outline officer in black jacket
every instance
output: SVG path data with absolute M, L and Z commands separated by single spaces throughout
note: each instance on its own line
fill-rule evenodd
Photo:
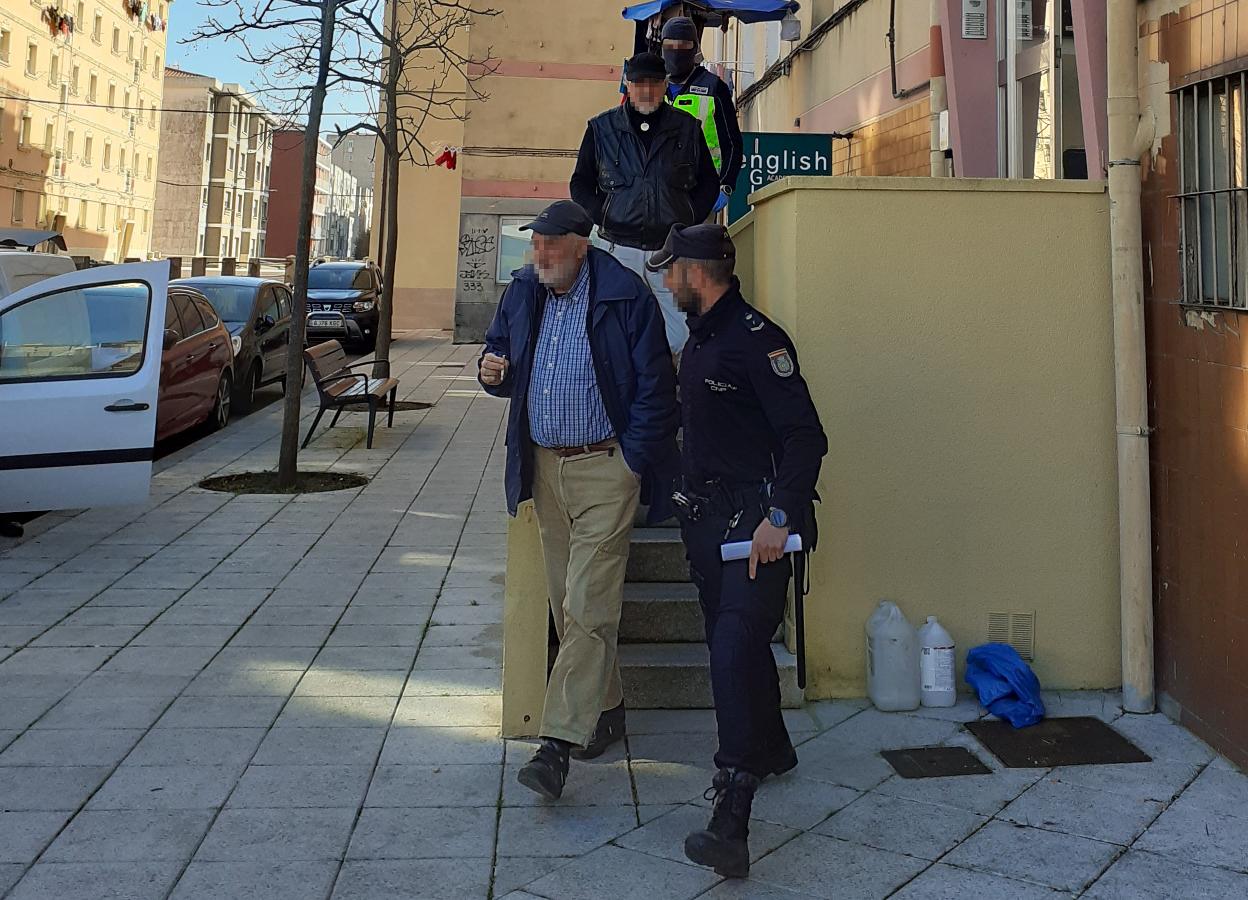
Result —
M 644 278 L 661 304 L 669 345 L 678 354 L 688 335 L 685 323 L 661 277 L 645 268 L 646 254 L 662 246 L 670 228 L 676 224 L 689 225 L 704 221 L 713 209 L 719 194 L 719 178 L 697 119 L 665 102 L 666 72 L 662 58 L 652 53 L 639 53 L 624 64 L 628 101 L 589 120 L 570 185 L 571 198 L 589 213 L 612 256 Z
M 783 547 L 792 532 L 811 538 L 815 484 L 828 444 L 787 333 L 744 300 L 734 274 L 735 249 L 725 227 L 715 224 L 673 228 L 663 249 L 649 258 L 648 267 L 663 272 L 679 306 L 688 313 L 689 335 L 679 372 L 683 432 L 682 489 L 676 496 L 687 554 L 704 613 L 719 739 L 714 782 L 715 801 L 709 827 L 688 836 L 684 850 L 690 859 L 729 877 L 744 877 L 749 870 L 748 823 L 753 795 L 763 778 L 791 770 L 798 761 L 782 717 L 778 675 L 770 643 L 784 616 L 793 566 Z M 721 561 L 721 544 L 751 541 L 749 560 Z

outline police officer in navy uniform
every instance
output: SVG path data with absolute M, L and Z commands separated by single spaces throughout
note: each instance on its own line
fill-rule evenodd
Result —
M 713 785 L 714 807 L 708 828 L 688 835 L 684 850 L 690 859 L 728 877 L 744 877 L 749 871 L 748 823 L 753 796 L 762 779 L 789 771 L 798 761 L 782 717 L 779 678 L 770 643 L 784 616 L 793 566 L 784 549 L 788 537 L 812 528 L 815 484 L 828 444 L 787 333 L 744 300 L 734 273 L 736 251 L 726 228 L 717 224 L 672 227 L 665 246 L 649 258 L 647 266 L 663 272 L 678 304 L 687 313 L 690 333 L 679 372 L 683 437 L 681 490 L 675 495 L 690 567 L 704 613 L 719 741 Z M 721 561 L 721 544 L 751 541 L 749 560 Z

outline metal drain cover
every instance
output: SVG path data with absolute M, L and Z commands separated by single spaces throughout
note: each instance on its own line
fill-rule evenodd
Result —
M 991 770 L 977 757 L 967 749 L 962 747 L 934 746 L 880 751 L 882 755 L 902 778 L 910 779 L 991 774 Z
M 1007 767 L 1023 768 L 1151 762 L 1151 758 L 1114 729 L 1099 719 L 1091 717 L 1049 718 L 1029 728 L 1015 729 L 1006 721 L 982 720 L 966 724 L 967 729 Z

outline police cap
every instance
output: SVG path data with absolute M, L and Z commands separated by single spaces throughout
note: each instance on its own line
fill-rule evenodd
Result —
M 629 82 L 656 81 L 665 81 L 667 77 L 665 66 L 662 57 L 650 52 L 643 52 L 635 55 L 625 62 L 624 70 L 625 80 Z
M 673 225 L 664 246 L 649 257 L 645 266 L 651 271 L 660 271 L 678 259 L 719 260 L 735 258 L 735 247 L 726 227 L 718 224 L 701 224 L 691 226 Z
M 560 200 L 551 204 L 536 217 L 532 222 L 520 227 L 521 231 L 529 230 L 539 234 L 552 236 L 576 234 L 586 238 L 590 235 L 593 225 L 591 218 L 581 206 L 571 200 Z

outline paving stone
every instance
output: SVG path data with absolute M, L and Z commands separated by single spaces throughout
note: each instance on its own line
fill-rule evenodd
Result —
M 1160 802 L 1100 791 L 1045 778 L 1032 787 L 998 814 L 999 818 L 1016 823 L 1128 846 L 1165 808 Z
M 406 809 L 364 808 L 356 826 L 347 855 L 348 859 L 488 858 L 494 847 L 494 833 L 497 809 L 491 806 L 476 808 L 410 808 Z
M 380 761 L 384 765 L 502 764 L 505 747 L 495 727 L 458 728 L 454 727 L 409 727 L 397 726 L 390 729 L 386 737 Z
M 384 727 L 389 726 L 397 701 L 397 697 L 311 696 L 301 696 L 297 694 L 288 701 L 276 723 L 276 727 L 356 728 L 373 726 Z
M 673 762 L 705 767 L 710 767 L 718 747 L 718 738 L 715 733 L 633 734 L 631 729 L 633 714 L 628 715 L 629 734 L 628 745 L 630 758 L 635 762 Z
M 985 817 L 964 810 L 889 797 L 878 793 L 868 793 L 813 829 L 817 833 L 879 849 L 935 861 L 987 821 Z
M 338 605 L 324 606 L 301 605 L 297 606 L 284 606 L 266 602 L 248 619 L 248 625 L 255 626 L 333 626 L 343 614 L 343 607 Z
M 465 696 L 500 693 L 502 688 L 502 676 L 501 669 L 471 669 L 419 670 L 411 672 L 404 690 L 404 696 Z
M 62 730 L 30 729 L 16 740 L 0 755 L 0 766 L 113 766 L 128 754 L 144 733 L 139 729 L 66 729 Z
M 216 646 L 180 646 L 174 647 L 134 645 L 121 649 L 100 671 L 104 673 L 129 673 L 159 675 L 195 676 L 207 665 L 217 651 Z
M 1114 863 L 1108 870 L 1083 896 L 1092 900 L 1171 900 L 1181 897 L 1185 900 L 1240 900 L 1248 895 L 1248 875 L 1177 859 L 1131 850 Z
M 89 767 L 83 766 L 57 767 L 47 766 L 6 766 L 0 768 L 0 808 L 9 811 L 36 811 L 77 810 L 106 777 L 111 769 L 106 766 Z
M 692 831 L 704 829 L 709 821 L 708 810 L 697 806 L 682 805 L 644 824 L 639 828 L 621 836 L 613 842 L 619 846 L 682 863 L 688 863 L 683 851 L 684 840 Z M 798 835 L 800 831 L 760 820 L 751 819 L 748 845 L 752 862 L 756 861 Z
M 1241 773 L 1210 768 L 1205 769 L 1182 794 L 1181 801 L 1184 806 L 1205 811 L 1212 814 L 1228 817 L 1248 817 L 1248 775 Z
M 773 886 L 763 884 L 753 880 L 742 880 L 730 879 L 722 882 L 702 896 L 708 900 L 802 900 L 812 895 L 800 894 Z
M 624 761 L 605 762 L 600 758 L 591 764 L 580 764 L 573 761 L 560 803 L 565 806 L 604 806 L 633 805 L 632 783 L 628 763 Z M 544 805 L 548 802 L 532 791 L 518 783 L 517 776 L 520 768 L 531 756 L 531 749 L 514 759 L 509 755 L 503 778 L 503 805 L 511 807 L 530 807 Z
M 255 608 L 253 604 L 237 605 L 214 604 L 197 605 L 183 601 L 175 604 L 159 616 L 153 624 L 160 626 L 185 626 L 194 625 L 239 627 L 250 618 Z
M 290 671 L 304 672 L 318 653 L 317 647 L 286 647 L 276 648 L 236 647 L 231 645 L 226 647 L 219 652 L 205 672 L 215 674 L 226 672 L 238 672 L 251 670 Z
M 501 857 L 581 856 L 638 827 L 634 809 L 626 806 L 592 807 L 577 807 L 548 805 L 531 808 L 504 808 L 499 815 L 497 855 Z
M 1121 694 L 1117 692 L 1093 691 L 1063 691 L 1059 692 L 1045 691 L 1042 695 L 1048 717 L 1072 717 L 1091 716 L 1111 724 L 1122 716 Z
M 892 767 L 878 754 L 880 750 L 940 744 L 952 736 L 959 726 L 955 723 L 917 717 L 893 715 L 872 710 L 866 710 L 799 746 L 803 775 L 813 779 L 824 780 L 861 790 L 869 790 L 893 775 Z
M 405 672 L 410 669 L 416 656 L 416 647 L 326 647 L 317 654 L 313 664 L 314 669 L 326 671 L 357 672 L 380 670 L 400 670 Z
M 894 775 L 877 787 L 876 792 L 899 798 L 955 807 L 987 816 L 993 816 L 1045 775 L 1043 770 L 1026 769 L 1008 770 L 1002 769 L 987 775 L 978 775 L 917 779 L 905 779 Z M 803 772 L 810 775 L 810 768 L 804 767 Z
M 34 647 L 122 647 L 142 629 L 142 625 L 82 625 L 60 624 L 48 630 L 30 644 Z
M 414 605 L 410 604 L 389 606 L 381 605 L 357 605 L 353 603 L 344 613 L 341 620 L 341 626 L 375 625 L 392 626 L 417 626 L 422 628 L 429 622 L 433 609 L 432 605 Z
M 347 697 L 384 697 L 397 699 L 404 687 L 405 671 L 391 671 L 345 672 L 321 669 L 307 671 L 296 689 L 294 696 Z
M 510 892 L 515 891 L 557 869 L 570 864 L 572 860 L 565 858 L 539 857 L 530 858 L 520 857 L 501 857 L 495 861 L 493 886 L 495 897 L 510 896 Z
M 111 648 L 63 647 L 49 647 L 45 648 L 25 647 L 0 664 L 0 675 L 56 675 L 93 672 L 116 651 Z
M 90 602 L 79 611 L 85 611 L 95 608 L 112 607 L 165 609 L 179 599 L 187 591 L 179 588 L 142 589 L 127 587 L 113 587 L 98 594 L 91 598 Z
M 715 772 L 708 761 L 701 766 L 681 763 L 636 762 L 631 765 L 638 802 L 644 804 L 683 803 L 700 799 L 711 784 Z
M 937 864 L 919 875 L 893 896 L 897 900 L 963 900 L 968 897 L 1005 898 L 1012 900 L 1054 900 L 1071 896 L 1042 886 L 1012 880 L 982 872 Z
M 488 605 L 452 605 L 442 606 L 440 602 L 431 619 L 431 625 L 481 625 L 503 623 L 503 612 L 501 603 L 492 603 Z
M 960 723 L 972 722 L 987 715 L 987 711 L 980 706 L 975 698 L 969 695 L 964 694 L 958 696 L 954 706 L 950 707 L 920 707 L 916 710 L 900 713 L 902 715 Z
M 1048 777 L 1061 782 L 1096 791 L 1102 791 L 1140 799 L 1168 803 L 1194 780 L 1201 770 L 1197 767 L 1173 762 L 1153 762 L 1063 767 L 1055 768 Z
M 502 662 L 501 644 L 488 644 L 470 647 L 436 647 L 422 645 L 414 666 L 415 671 L 431 670 L 462 669 L 501 668 Z
M 253 647 L 268 648 L 291 647 L 319 647 L 323 644 L 333 625 L 257 625 L 249 623 L 243 626 L 230 642 L 230 647 Z
M 268 728 L 274 721 L 286 701 L 284 697 L 218 697 L 184 696 L 176 699 L 155 725 L 156 729 L 197 727 L 210 728 Z
M 278 670 L 252 669 L 232 672 L 201 673 L 186 688 L 185 696 L 232 696 L 237 697 L 260 696 L 289 696 L 302 675 L 302 670 Z
M 84 811 L 78 814 L 47 850 L 43 858 L 47 862 L 125 862 L 184 861 L 189 859 L 213 818 L 214 812 L 207 810 L 182 811 L 114 810 L 110 811 Z
M 497 644 L 502 641 L 502 626 L 498 624 L 488 624 L 484 625 L 430 625 L 422 647 L 454 647 Z
M 489 895 L 490 859 L 455 859 L 403 860 L 375 860 L 347 861 L 343 866 L 334 889 L 333 900 L 375 900 L 379 898 L 393 898 L 397 900 L 479 900 Z
M 373 776 L 364 805 L 368 807 L 398 808 L 441 807 L 487 807 L 497 804 L 500 788 L 500 767 L 496 765 L 449 764 L 445 765 L 380 765 Z
M 420 646 L 424 629 L 422 625 L 340 625 L 336 626 L 326 641 L 326 647 L 363 646 L 387 646 L 416 647 Z
M 14 863 L 29 864 L 52 839 L 70 817 L 72 813 L 68 811 L 12 811 L 0 810 L 0 863 Z
M 187 647 L 206 647 L 221 648 L 228 642 L 237 629 L 231 625 L 207 625 L 201 624 L 179 625 L 169 625 L 151 624 L 132 642 L 132 646 Z
M 249 861 L 256 862 L 310 860 L 339 860 L 347 843 L 356 811 L 355 806 L 347 808 L 255 809 L 226 809 L 221 812 L 196 854 L 196 861 Z
M 258 765 L 337 765 L 373 764 L 387 732 L 383 728 L 275 728 L 269 730 L 252 763 Z
M 19 647 L 38 638 L 47 628 L 43 625 L 0 625 L 0 645 L 12 647 Z
M 201 766 L 246 764 L 264 737 L 265 731 L 260 728 L 216 728 L 198 727 L 182 728 L 165 727 L 150 730 L 126 761 L 131 765 L 178 765 Z
M 1112 844 L 994 820 L 948 854 L 942 861 L 963 868 L 968 868 L 1042 885 L 1069 892 L 1079 892 L 1089 883 L 1121 852 L 1121 848 Z
M 242 771 L 242 765 L 138 765 L 124 764 L 116 769 L 87 805 L 89 810 L 185 810 L 210 809 L 222 806 Z
M 1147 716 L 1135 715 L 1125 715 L 1114 722 L 1114 728 L 1151 756 L 1154 760 L 1174 762 L 1190 765 L 1204 765 L 1210 762 L 1216 755 L 1209 747 L 1193 735 L 1161 714 Z
M 367 765 L 288 766 L 284 765 L 250 766 L 243 775 L 229 801 L 229 808 L 333 808 L 358 807 L 363 800 L 373 768 Z
M 22 731 L 32 724 L 56 704 L 56 697 L 38 697 L 18 698 L 0 694 L 4 701 L 0 705 L 0 730 Z
M 501 717 L 501 697 L 497 695 L 484 696 L 425 697 L 417 696 L 401 698 L 394 719 L 396 725 L 412 726 L 481 727 L 497 727 Z
M 11 699 L 42 699 L 57 700 L 84 680 L 82 675 L 7 675 L 0 672 L 0 696 L 7 701 Z
M 1134 848 L 1193 863 L 1204 865 L 1220 866 L 1242 872 L 1248 872 L 1248 829 L 1243 818 L 1229 816 L 1210 811 L 1200 796 L 1188 802 L 1186 796 L 1180 796 L 1137 841 Z
M 752 809 L 752 817 L 796 829 L 809 829 L 859 798 L 860 792 L 853 789 L 803 778 L 790 774 L 763 783 L 756 795 Z M 700 795 L 693 802 L 709 809 L 712 803 Z
M 164 607 L 151 605 L 117 606 L 97 605 L 93 603 L 80 608 L 64 620 L 63 624 L 78 626 L 97 625 L 101 626 L 122 625 L 145 626 L 150 623 L 163 611 Z
M 750 879 L 818 897 L 852 900 L 856 898 L 881 898 L 887 896 L 928 866 L 926 861 L 813 834 L 805 834 L 786 844 L 754 865 Z
M 163 900 L 181 871 L 181 862 L 140 862 L 40 863 L 30 870 L 9 897 L 13 900 Z
M 219 900 L 249 896 L 271 900 L 307 900 L 328 896 L 338 867 L 336 862 L 322 861 L 277 862 L 273 861 L 249 862 L 239 861 L 211 862 L 195 860 L 187 867 L 169 900 Z
M 557 897 L 561 900 L 596 900 L 609 896 L 615 900 L 651 900 L 656 897 L 684 900 L 698 896 L 720 880 L 712 871 L 614 846 L 607 846 L 598 849 L 526 886 L 526 890 L 541 896 Z
M 0 895 L 11 888 L 22 876 L 26 870 L 25 864 L 0 864 Z

